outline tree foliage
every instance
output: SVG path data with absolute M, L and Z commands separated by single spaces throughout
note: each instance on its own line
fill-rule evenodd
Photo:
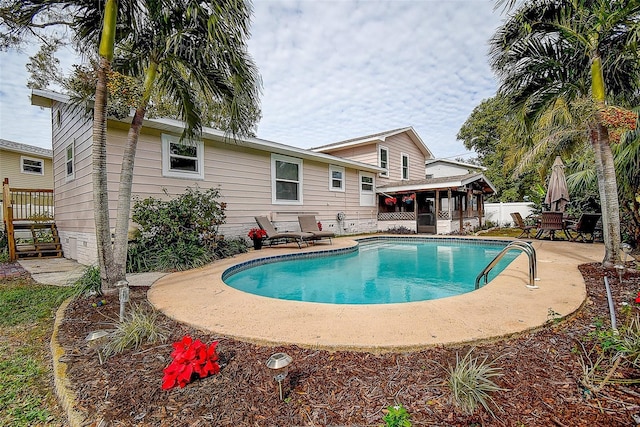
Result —
M 497 192 L 489 201 L 513 202 L 527 200 L 534 202 L 540 202 L 540 193 L 536 191 L 537 185 L 542 183 L 544 175 L 539 174 L 537 168 L 530 168 L 525 171 L 519 171 L 515 180 L 517 165 L 513 146 L 521 142 L 527 135 L 517 135 L 514 126 L 516 119 L 513 115 L 508 99 L 497 96 L 490 99 L 485 100 L 475 108 L 458 133 L 457 139 L 462 140 L 466 148 L 475 150 L 480 164 L 487 168 L 485 175 L 497 187 Z
M 602 116 L 608 104 L 623 103 L 631 106 L 638 96 L 638 83 L 640 79 L 640 54 L 637 35 L 640 31 L 640 0 L 615 1 L 603 0 L 525 0 L 520 2 L 497 0 L 497 5 L 506 5 L 507 10 L 513 10 L 491 40 L 491 65 L 500 79 L 500 93 L 508 96 L 521 120 L 531 132 L 534 147 L 539 149 L 545 145 L 537 143 L 548 138 L 541 130 L 552 129 L 555 143 L 574 145 L 582 139 L 590 142 L 593 152 L 602 210 L 605 247 L 604 264 L 611 264 L 620 261 L 620 223 L 618 194 L 613 156 L 610 144 L 609 128 Z M 590 100 L 594 112 L 585 116 L 576 113 L 584 100 Z M 564 121 L 568 123 L 565 135 L 560 124 Z M 580 135 L 581 124 L 585 131 Z

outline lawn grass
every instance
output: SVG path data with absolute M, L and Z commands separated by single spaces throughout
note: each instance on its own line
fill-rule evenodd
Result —
M 481 236 L 489 236 L 502 237 L 517 238 L 522 232 L 522 230 L 515 228 L 495 228 L 488 230 L 484 230 L 478 234 Z
M 65 426 L 65 418 L 57 404 L 53 389 L 49 357 L 49 341 L 53 324 L 53 317 L 61 302 L 72 293 L 71 289 L 37 284 L 30 279 L 0 280 L 0 379 L 0 425 L 9 426 Z

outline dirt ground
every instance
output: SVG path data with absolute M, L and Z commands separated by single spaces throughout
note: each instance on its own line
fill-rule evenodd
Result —
M 583 308 L 570 319 L 559 321 L 549 312 L 549 323 L 539 330 L 516 337 L 474 345 L 473 355 L 494 360 L 503 373 L 496 381 L 505 391 L 492 393 L 494 417 L 481 408 L 471 415 L 463 415 L 451 402 L 449 389 L 443 385 L 448 367 L 470 350 L 471 346 L 430 348 L 415 352 L 379 354 L 346 351 L 332 352 L 312 348 L 259 346 L 196 330 L 160 316 L 162 325 L 170 331 L 170 339 L 164 344 L 148 345 L 110 358 L 101 365 L 94 351 L 87 348 L 85 338 L 90 331 L 109 327 L 118 316 L 117 298 L 100 307 L 92 307 L 94 300 L 78 299 L 69 306 L 60 330 L 60 342 L 65 349 L 71 386 L 77 395 L 77 408 L 88 415 L 87 425 L 114 426 L 380 426 L 387 406 L 401 404 L 408 410 L 413 426 L 634 426 L 640 421 L 640 386 L 628 380 L 640 377 L 640 367 L 621 366 L 601 390 L 591 390 L 583 385 L 583 365 L 596 362 L 599 348 L 592 337 L 598 325 L 611 326 L 603 277 L 607 274 L 611 285 L 619 322 L 624 322 L 623 303 L 630 303 L 632 316 L 640 315 L 640 306 L 634 302 L 640 288 L 640 272 L 627 269 L 621 285 L 616 270 L 604 270 L 598 263 L 580 266 L 587 285 L 588 298 Z M 219 374 L 194 381 L 182 389 L 161 390 L 163 370 L 170 362 L 171 344 L 187 334 L 208 343 L 217 340 L 221 369 Z M 294 360 L 289 376 L 284 381 L 284 401 L 279 399 L 276 383 L 265 368 L 265 362 L 274 352 L 287 352 Z M 146 289 L 135 289 L 131 301 L 145 302 Z M 607 357 L 595 375 L 602 379 L 611 363 Z

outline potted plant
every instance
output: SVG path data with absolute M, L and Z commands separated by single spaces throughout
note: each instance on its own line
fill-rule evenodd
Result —
M 248 232 L 248 237 L 252 239 L 253 241 L 253 245 L 255 250 L 259 250 L 262 248 L 263 240 L 267 236 L 266 231 L 260 228 L 253 228 Z

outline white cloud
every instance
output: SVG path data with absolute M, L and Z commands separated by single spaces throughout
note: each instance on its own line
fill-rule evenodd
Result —
M 399 127 L 413 126 L 436 155 L 442 157 L 457 155 L 466 151 L 455 137 L 461 125 L 480 101 L 495 94 L 496 84 L 487 62 L 488 40 L 499 23 L 499 16 L 490 0 L 460 1 L 324 1 L 259 0 L 254 2 L 254 17 L 249 47 L 263 79 L 262 118 L 258 128 L 258 137 L 302 147 L 310 147 Z M 48 112 L 29 105 L 25 71 L 26 55 L 0 53 L 2 73 L 0 85 L 0 138 L 48 147 L 50 135 Z

